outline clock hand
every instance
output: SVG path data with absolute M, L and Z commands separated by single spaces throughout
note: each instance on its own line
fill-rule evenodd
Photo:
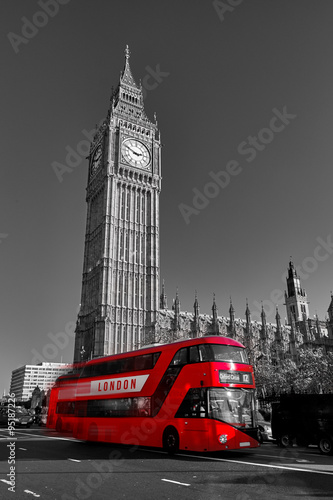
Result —
M 138 153 L 129 147 L 128 148 L 129 150 L 133 152 L 136 156 L 141 156 L 142 154 L 143 153 Z

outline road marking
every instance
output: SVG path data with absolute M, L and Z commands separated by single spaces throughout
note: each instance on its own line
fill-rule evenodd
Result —
M 181 454 L 177 454 L 176 456 L 181 456 L 185 457 L 198 458 L 207 460 L 218 461 L 233 463 L 237 463 L 241 464 L 257 466 L 287 470 L 293 471 L 313 473 L 328 475 L 333 476 L 333 472 L 322 471 L 309 469 L 305 469 L 288 466 L 278 465 L 266 464 L 251 462 L 236 460 L 226 459 L 207 457 L 201 455 L 197 456 Z
M 49 436 L 37 434 L 28 433 L 24 432 L 25 433 L 20 432 L 16 432 L 16 434 L 21 434 L 25 436 L 31 436 L 42 439 L 43 438 L 58 440 L 72 441 L 78 443 L 83 441 L 81 441 L 75 439 L 58 437 L 54 436 Z
M 68 458 L 69 461 L 80 462 L 82 461 L 77 459 Z
M 259 453 L 255 455 L 257 456 L 263 457 L 274 458 L 281 459 L 281 456 L 279 455 L 277 456 L 273 455 L 259 454 Z M 295 457 L 293 456 L 289 457 L 285 455 L 284 457 L 283 455 L 283 460 L 295 460 Z
M 160 479 L 163 481 L 173 483 L 180 485 L 186 486 L 190 486 L 190 484 L 184 483 L 179 482 L 177 481 L 166 479 Z
M 31 494 L 35 497 L 40 497 L 40 495 L 33 492 L 29 490 L 24 490 L 25 493 Z
M 12 483 L 11 482 L 7 480 L 1 479 L 0 481 L 4 482 L 4 483 L 12 485 Z
M 27 451 L 27 449 L 23 448 L 19 448 L 19 450 Z

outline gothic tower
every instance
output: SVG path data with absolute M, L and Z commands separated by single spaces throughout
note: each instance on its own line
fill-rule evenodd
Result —
M 74 358 L 75 362 L 100 356 L 123 352 L 140 347 L 146 334 L 154 332 L 159 306 L 159 197 L 161 186 L 161 142 L 156 119 L 152 122 L 147 117 L 144 109 L 142 87 L 135 82 L 129 64 L 130 52 L 126 46 L 125 55 L 125 64 L 116 90 L 112 92 L 107 118 L 96 133 L 90 149 L 87 194 L 87 216 L 82 285 L 81 306 L 77 323 Z
M 296 323 L 304 320 L 304 314 L 307 319 L 309 316 L 309 312 L 307 296 L 305 289 L 301 289 L 300 280 L 295 269 L 292 261 L 290 261 L 289 264 L 287 280 L 287 294 L 285 291 L 285 303 L 287 310 L 288 325 L 291 325 L 293 317 Z

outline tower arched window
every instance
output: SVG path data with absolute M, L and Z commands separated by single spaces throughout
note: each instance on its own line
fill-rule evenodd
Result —
M 140 249 L 140 262 L 138 262 L 142 265 L 144 265 L 144 238 L 145 237 L 141 236 L 141 239 L 140 244 L 141 242 Z
M 141 282 L 140 293 L 140 307 L 143 308 L 144 308 L 144 281 L 142 278 Z
M 124 233 L 124 260 L 127 261 L 129 260 L 129 235 L 126 230 Z
M 145 199 L 144 195 L 142 195 L 141 200 L 141 222 L 143 225 L 145 221 L 144 217 L 145 207 Z
M 126 219 L 129 220 L 130 220 L 130 203 L 131 193 L 129 189 L 127 192 L 126 210 Z
M 137 275 L 135 278 L 135 299 L 134 303 L 136 308 L 139 308 L 139 279 Z
M 139 235 L 136 236 L 136 240 L 135 257 L 135 261 L 138 265 L 139 262 L 140 252 L 140 239 Z
M 124 242 L 124 233 L 121 229 L 120 231 L 119 238 L 119 258 L 120 260 L 123 256 Z
M 124 221 L 125 217 L 125 207 L 126 199 L 125 201 L 126 195 L 126 191 L 124 187 L 122 189 L 122 194 L 121 213 L 121 217 Z
M 122 299 L 123 281 L 123 277 L 121 272 L 119 272 L 118 279 L 118 305 L 121 305 Z
M 140 204 L 140 195 L 138 192 L 136 195 L 136 223 L 139 223 Z
M 125 307 L 127 305 L 128 293 L 128 276 L 126 275 L 124 279 L 124 303 Z

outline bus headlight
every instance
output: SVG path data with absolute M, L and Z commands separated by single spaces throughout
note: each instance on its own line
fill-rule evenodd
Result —
M 225 444 L 227 442 L 228 436 L 226 434 L 223 434 L 219 435 L 218 439 L 221 444 Z

